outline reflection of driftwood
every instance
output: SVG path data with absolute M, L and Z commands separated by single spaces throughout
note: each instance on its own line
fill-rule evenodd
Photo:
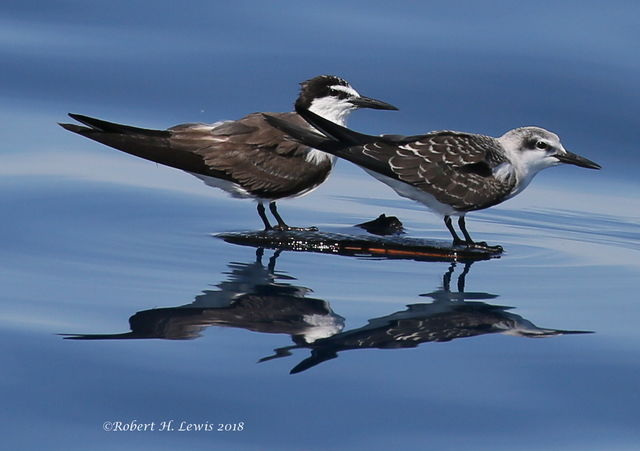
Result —
M 381 257 L 391 259 L 407 259 L 429 261 L 469 261 L 486 260 L 499 256 L 500 252 L 491 252 L 483 249 L 469 248 L 462 246 L 452 246 L 447 242 L 394 236 L 390 237 L 385 237 L 302 231 L 289 231 L 285 232 L 271 231 L 250 232 L 234 232 L 218 234 L 217 236 L 228 242 L 241 245 L 278 249 L 336 254 L 348 256 L 369 257 Z

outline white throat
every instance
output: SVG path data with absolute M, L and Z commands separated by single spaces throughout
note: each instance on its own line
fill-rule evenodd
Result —
M 309 108 L 309 110 L 316 114 L 341 126 L 346 126 L 346 119 L 349 114 L 357 108 L 356 106 L 345 100 L 334 97 L 324 97 L 322 98 L 318 98 L 313 100 Z
M 324 97 L 322 98 L 314 99 L 309 108 L 310 111 L 341 126 L 346 126 L 346 120 L 348 115 L 358 107 L 344 100 L 333 97 Z M 316 149 L 311 149 L 306 156 L 306 161 L 313 163 L 318 164 L 328 159 L 334 166 L 336 161 L 335 156 Z

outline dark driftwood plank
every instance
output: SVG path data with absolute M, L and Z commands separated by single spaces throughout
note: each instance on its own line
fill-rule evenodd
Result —
M 457 246 L 453 247 L 448 243 L 440 241 L 402 237 L 382 237 L 367 235 L 352 235 L 320 232 L 296 231 L 281 232 L 273 231 L 250 231 L 222 233 L 216 236 L 230 243 L 255 247 L 262 247 L 272 249 L 325 253 L 361 257 L 376 257 L 392 259 L 407 259 L 429 261 L 476 261 L 499 257 L 500 253 L 479 249 L 470 249 L 463 246 Z

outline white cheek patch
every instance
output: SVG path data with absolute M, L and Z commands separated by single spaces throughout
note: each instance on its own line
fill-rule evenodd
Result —
M 323 97 L 314 99 L 310 105 L 309 110 L 316 114 L 341 126 L 345 126 L 346 118 L 347 115 L 356 108 L 353 104 L 343 99 L 339 99 L 336 97 Z

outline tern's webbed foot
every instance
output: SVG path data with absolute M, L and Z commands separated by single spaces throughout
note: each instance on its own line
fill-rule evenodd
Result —
M 502 253 L 503 251 L 503 247 L 499 245 L 491 246 L 490 246 L 485 242 L 474 242 L 470 243 L 467 243 L 467 247 L 474 249 L 484 250 L 489 252 L 496 253 Z
M 503 253 L 503 247 L 499 245 L 493 246 L 488 245 L 486 242 L 475 242 L 471 241 L 471 242 L 459 239 L 453 239 L 453 246 L 463 246 L 469 249 L 476 249 L 485 251 L 493 253 Z

